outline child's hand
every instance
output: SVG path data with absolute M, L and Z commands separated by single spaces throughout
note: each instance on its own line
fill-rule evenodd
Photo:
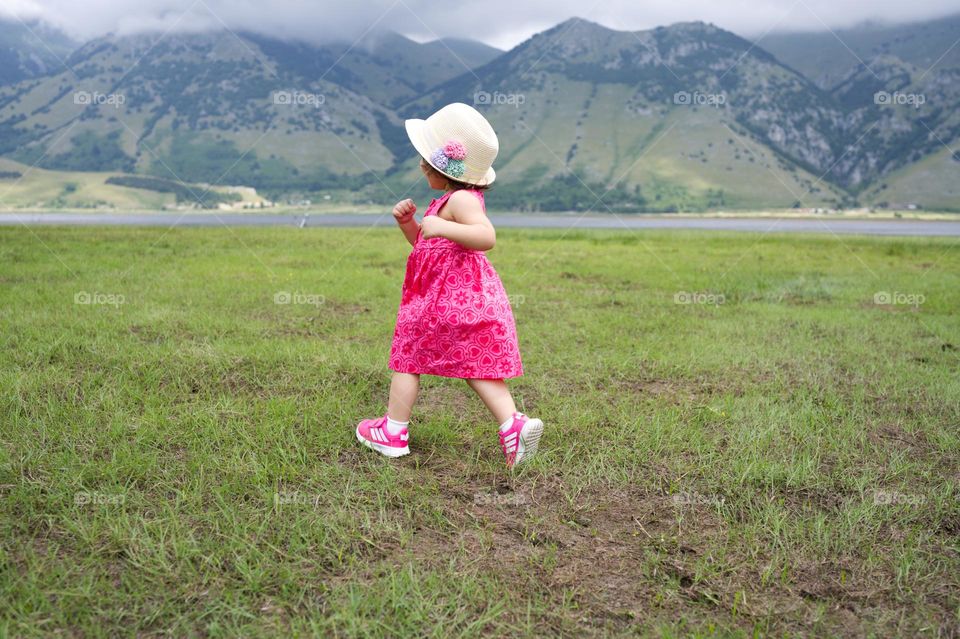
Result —
M 422 237 L 425 239 L 442 236 L 442 230 L 444 226 L 451 223 L 435 215 L 424 218 L 421 227 Z
M 415 204 L 412 199 L 405 199 L 396 204 L 393 209 L 393 215 L 398 223 L 402 225 L 410 221 L 413 217 L 417 209 Z

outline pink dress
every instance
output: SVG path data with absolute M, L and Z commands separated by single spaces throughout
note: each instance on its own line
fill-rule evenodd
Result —
M 450 240 L 438 237 L 425 239 L 420 234 L 409 256 L 389 363 L 391 369 L 398 372 L 476 379 L 501 379 L 517 377 L 523 373 L 512 309 L 504 288 L 496 272 L 482 251 L 470 250 Z M 453 192 L 431 202 L 423 217 L 436 215 Z M 478 197 L 483 205 L 483 192 L 469 191 Z

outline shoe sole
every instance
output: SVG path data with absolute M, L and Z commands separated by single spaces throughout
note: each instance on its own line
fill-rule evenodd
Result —
M 520 438 L 515 464 L 520 464 L 526 462 L 536 454 L 540 439 L 543 433 L 544 425 L 542 421 L 534 418 L 528 420 L 521 429 Z
M 370 441 L 363 437 L 357 428 L 355 432 L 358 441 L 369 448 L 378 452 L 388 457 L 395 458 L 404 456 L 410 453 L 409 446 L 402 448 L 387 446 Z

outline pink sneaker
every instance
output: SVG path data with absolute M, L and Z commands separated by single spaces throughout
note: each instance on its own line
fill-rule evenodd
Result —
M 499 430 L 500 441 L 508 467 L 525 462 L 535 454 L 544 428 L 543 422 L 539 419 L 532 419 L 521 413 L 514 413 L 512 425 L 505 431 Z
M 364 445 L 386 456 L 394 458 L 409 454 L 408 442 L 409 438 L 408 428 L 395 435 L 391 435 L 386 428 L 387 415 L 378 418 L 362 420 L 356 428 L 356 438 Z

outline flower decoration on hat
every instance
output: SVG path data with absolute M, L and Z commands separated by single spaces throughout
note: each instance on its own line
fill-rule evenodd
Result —
M 448 140 L 443 148 L 443 152 L 448 158 L 456 160 L 464 160 L 467 154 L 465 147 L 461 142 L 454 140 Z
M 448 163 L 448 157 L 444 154 L 443 149 L 436 149 L 432 154 L 430 158 L 430 163 L 436 168 L 441 171 L 445 171 Z
M 467 154 L 466 149 L 462 143 L 456 140 L 450 139 L 443 146 L 436 149 L 430 156 L 430 162 L 434 167 L 443 172 L 456 178 L 462 177 L 465 171 L 464 160 Z

